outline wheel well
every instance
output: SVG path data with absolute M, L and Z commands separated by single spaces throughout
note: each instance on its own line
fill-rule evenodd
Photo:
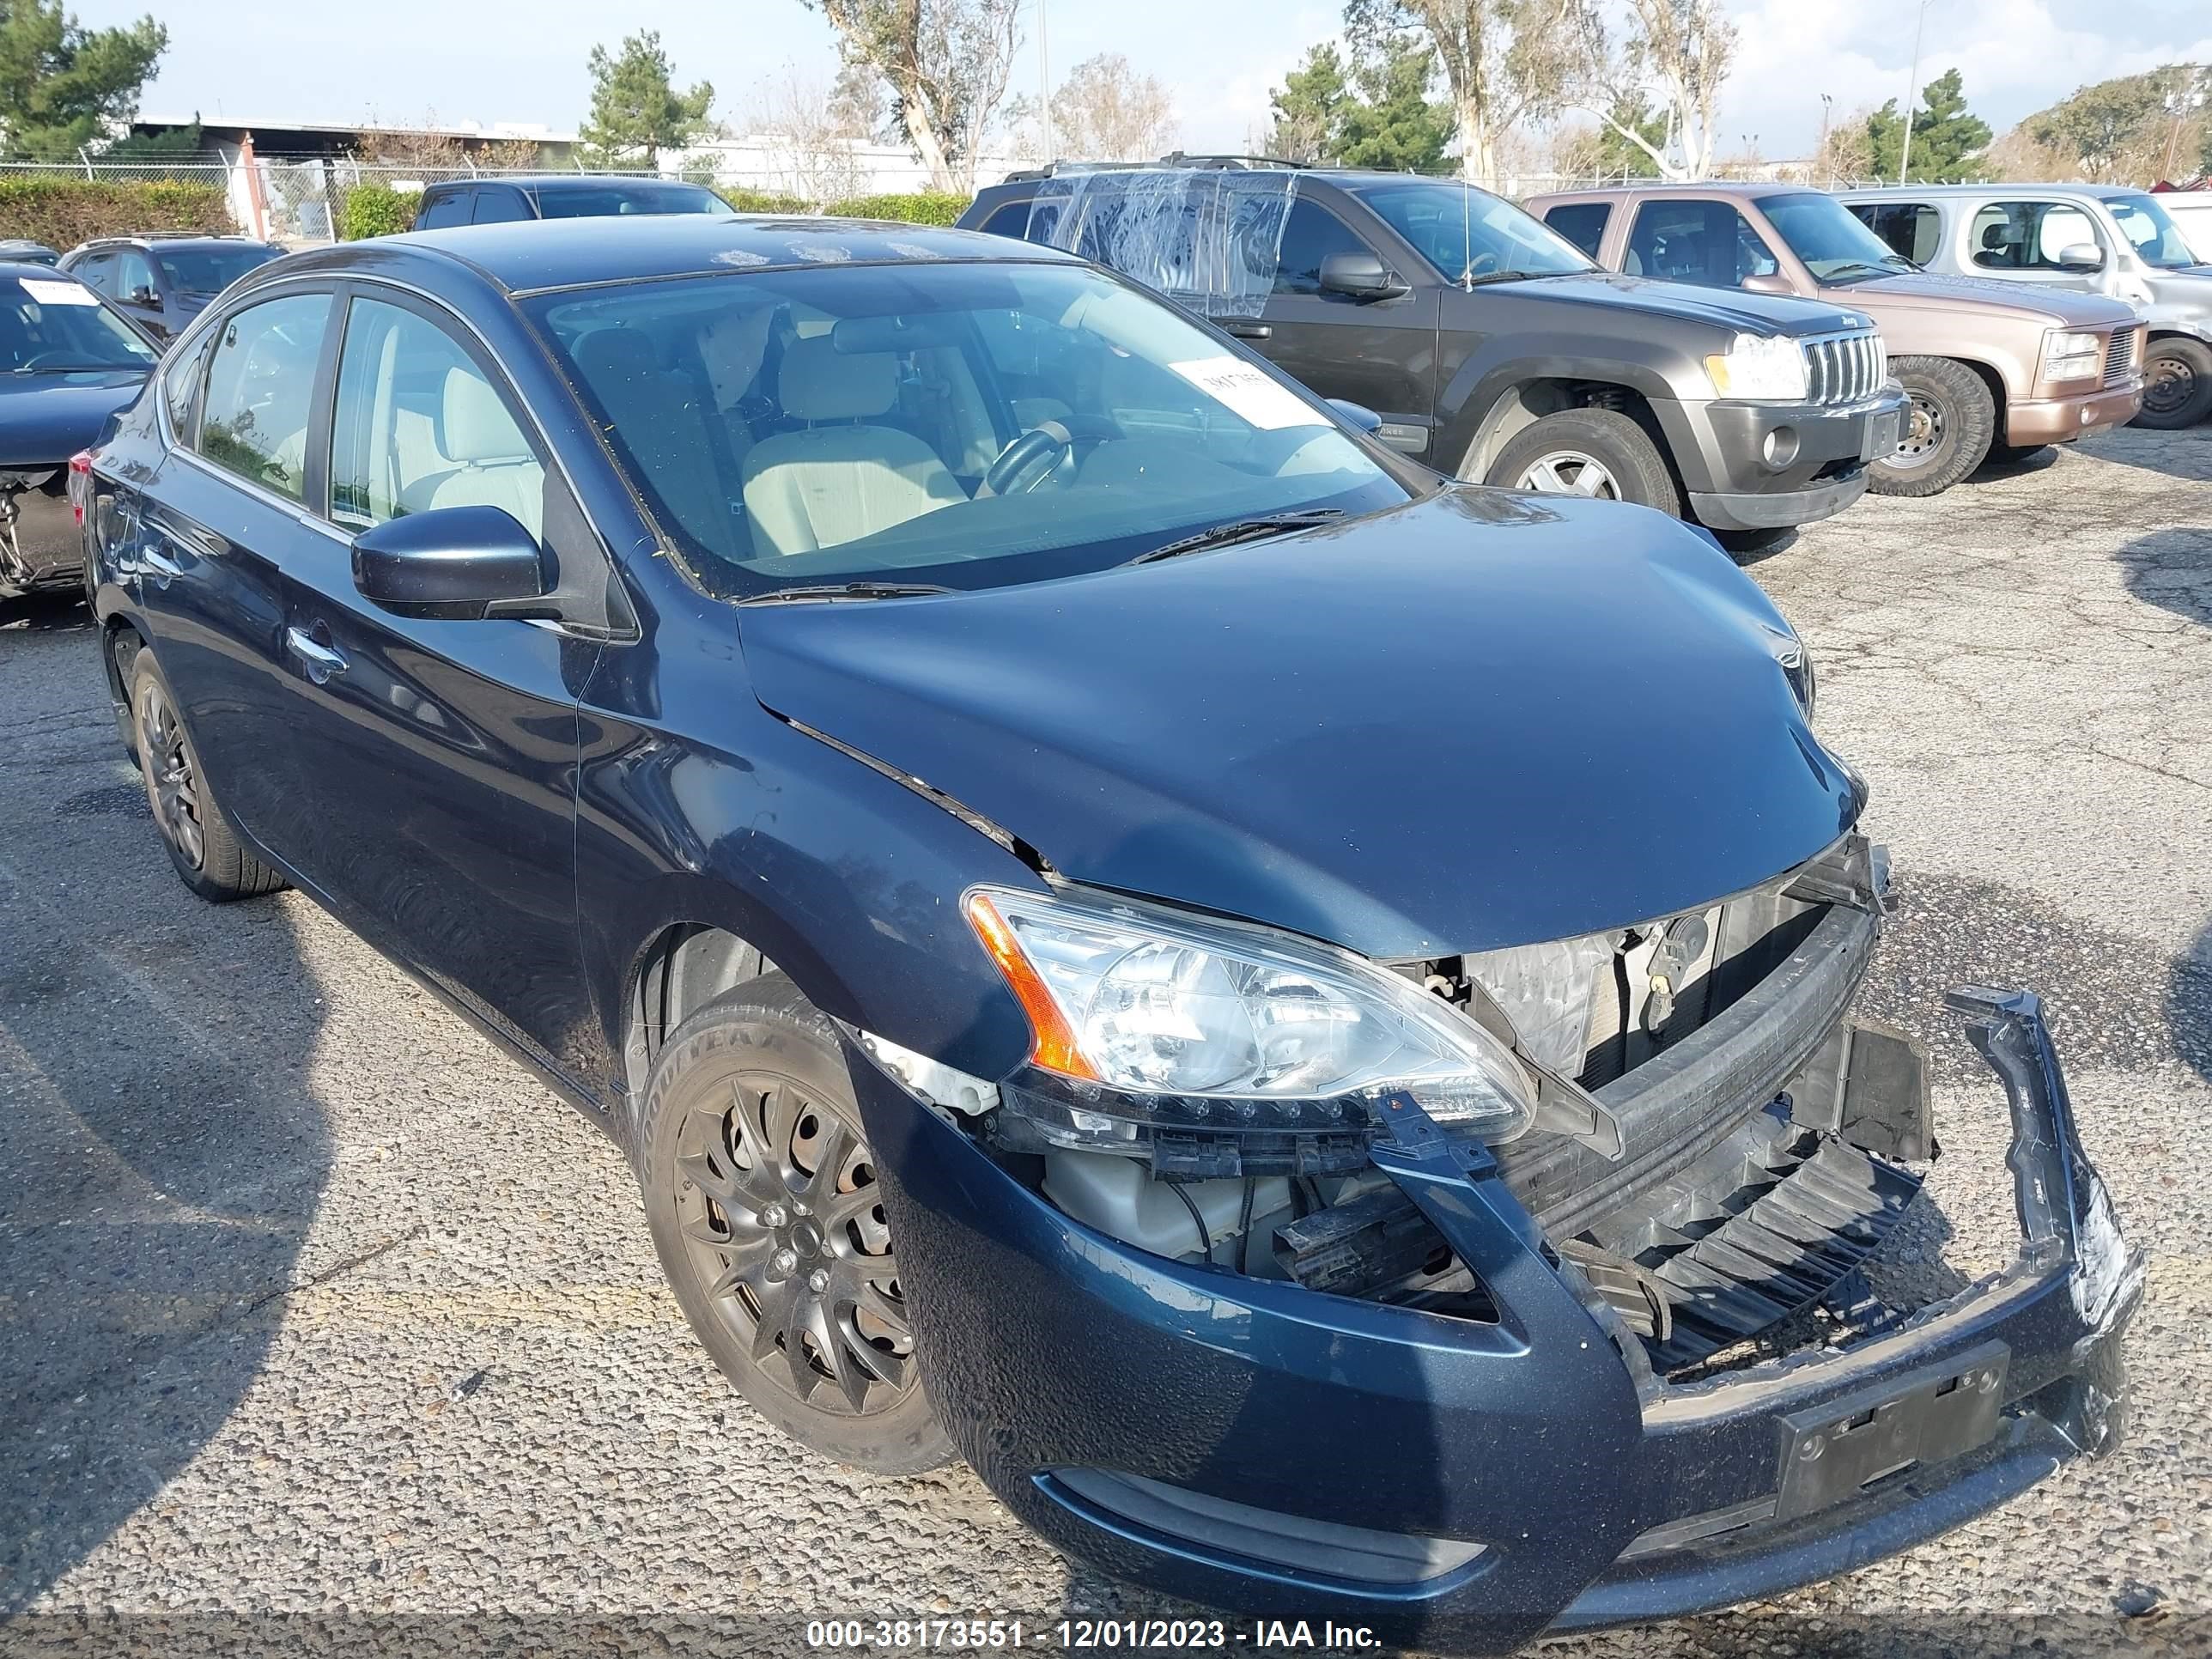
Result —
M 725 929 L 685 921 L 665 927 L 640 953 L 631 972 L 629 1024 L 623 1055 L 632 1096 L 638 1095 L 668 1033 L 700 1008 L 738 986 L 778 969 L 758 949 Z
M 129 689 L 124 679 L 125 652 L 121 647 L 127 642 L 131 655 L 149 644 L 138 627 L 125 617 L 110 617 L 103 625 L 102 657 L 112 695 L 118 702 L 128 702 Z
M 1479 483 L 1497 455 L 1521 432 L 1546 416 L 1576 408 L 1605 408 L 1626 415 L 1647 433 L 1673 471 L 1675 459 L 1650 403 L 1640 392 L 1615 383 L 1564 378 L 1545 378 L 1523 382 L 1507 389 L 1491 408 L 1458 469 L 1458 477 Z

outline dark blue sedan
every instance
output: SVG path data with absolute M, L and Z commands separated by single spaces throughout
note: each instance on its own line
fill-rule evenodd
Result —
M 435 231 L 293 257 L 248 276 L 193 325 L 93 463 L 86 516 L 114 707 L 179 875 L 210 901 L 301 888 L 544 1076 L 632 1157 L 660 1259 L 702 1342 L 762 1414 L 830 1458 L 892 1474 L 963 1456 L 1031 1526 L 1109 1571 L 1225 1608 L 1345 1624 L 1428 1647 L 1501 1651 L 1542 1631 L 1684 1614 L 1850 1569 L 1954 1526 L 2119 1435 L 2127 1399 L 2118 1338 L 2141 1291 L 2031 995 L 1969 990 L 1954 999 L 2010 1098 L 2023 1249 L 2013 1269 L 1929 1307 L 1883 1307 L 1856 1272 L 1911 1202 L 1936 1146 L 1919 1049 L 1849 1012 L 1887 908 L 1885 861 L 1858 832 L 1864 786 L 1814 734 L 1812 665 L 1761 592 L 1692 532 L 1644 509 L 1459 487 L 1401 460 L 1231 340 L 1111 274 L 1046 249 L 910 227 L 706 216 Z

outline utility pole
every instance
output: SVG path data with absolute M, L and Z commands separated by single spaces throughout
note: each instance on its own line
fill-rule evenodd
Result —
M 1828 153 L 1828 143 L 1832 100 L 1832 95 L 1824 91 L 1820 95 L 1823 106 L 1823 112 L 1820 139 L 1815 155 L 1815 170 L 1825 164 L 1828 167 L 1828 187 L 1832 188 L 1834 185 L 1834 169 Z
M 1906 183 L 1914 117 L 1919 94 L 1917 76 L 1927 8 L 1930 0 L 1920 0 L 1907 94 L 1904 107 L 1904 127 L 1898 183 L 1901 186 Z
M 1048 0 L 1037 0 L 1038 65 L 1040 92 L 1039 111 L 1044 161 L 1048 165 L 1056 159 L 1056 147 L 1050 101 L 1051 96 L 1048 49 Z

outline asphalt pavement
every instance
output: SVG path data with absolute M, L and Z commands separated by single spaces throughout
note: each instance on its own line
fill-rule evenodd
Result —
M 656 1267 L 629 1171 L 615 1150 L 517 1066 L 297 895 L 213 908 L 174 880 L 112 726 L 84 613 L 64 603 L 0 603 L 0 1651 L 37 1653 L 804 1653 L 810 1620 L 1019 1619 L 1054 1640 L 1060 1620 L 1155 1610 L 1146 1597 L 1071 1566 L 1012 1520 L 964 1468 L 898 1482 L 842 1471 L 782 1440 L 730 1392 L 692 1340 Z M 2136 1382 L 2129 1441 L 1939 1541 L 1778 1601 L 1647 1631 L 1557 1641 L 1559 1656 L 2212 1653 L 2212 426 L 2179 435 L 2126 431 L 1921 501 L 1869 501 L 1750 568 L 1807 636 L 1819 666 L 1820 730 L 1873 783 L 1869 829 L 1892 847 L 1901 904 L 1865 1002 L 1936 1048 L 1939 1135 L 1929 1219 L 1899 1241 L 1900 1268 L 1978 1275 L 2010 1258 L 2014 1227 L 2002 1095 L 1938 1005 L 1951 983 L 2026 984 L 2047 998 L 2086 1139 L 2152 1267 L 2128 1349 Z

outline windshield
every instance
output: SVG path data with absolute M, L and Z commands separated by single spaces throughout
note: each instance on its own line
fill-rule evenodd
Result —
M 1863 222 L 1831 197 L 1808 191 L 1762 198 L 1757 204 L 1781 239 L 1820 283 L 1844 283 L 1912 271 L 1917 267 L 1887 246 Z
M 1355 192 L 1449 282 L 1589 272 L 1598 267 L 1565 239 L 1514 204 L 1470 186 L 1431 181 L 1411 181 L 1362 187 Z
M 526 303 L 633 480 L 707 587 L 726 596 L 868 578 L 974 588 L 1071 574 L 1118 564 L 1193 532 L 1247 517 L 1319 507 L 1359 513 L 1407 501 L 1408 494 L 1308 395 L 1239 356 L 1182 313 L 1098 271 L 1071 264 L 915 263 L 713 276 L 548 295 Z
M 23 374 L 75 370 L 148 369 L 158 356 L 134 331 L 100 305 L 92 292 L 73 278 L 58 276 L 53 278 L 0 279 L 0 372 Z
M 2154 197 L 2146 193 L 2108 198 L 2106 204 L 2136 254 L 2148 264 L 2164 269 L 2179 269 L 2199 263 L 2179 228 Z
M 154 257 L 168 287 L 174 292 L 198 296 L 213 296 L 244 275 L 282 255 L 282 249 L 264 246 L 244 246 L 155 251 Z
M 538 191 L 536 197 L 542 216 L 548 219 L 614 216 L 727 213 L 731 209 L 717 196 L 703 187 L 687 184 L 633 181 Z

